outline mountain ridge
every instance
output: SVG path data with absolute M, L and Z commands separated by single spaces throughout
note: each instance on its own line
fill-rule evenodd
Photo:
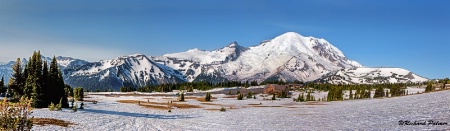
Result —
M 343 52 L 322 38 L 306 37 L 294 32 L 287 32 L 268 40 L 266 40 L 255 46 L 247 47 L 240 46 L 236 41 L 232 42 L 225 46 L 211 51 L 203 50 L 196 48 L 188 50 L 184 52 L 172 53 L 159 56 L 147 56 L 143 54 L 134 54 L 121 56 L 108 60 L 101 60 L 97 62 L 89 62 L 82 60 L 69 57 L 57 57 L 58 62 L 63 72 L 64 81 L 72 86 L 80 86 L 88 88 L 108 88 L 117 89 L 122 86 L 128 86 L 135 87 L 153 84 L 176 83 L 184 82 L 203 81 L 217 82 L 226 81 L 255 81 L 262 82 L 267 80 L 302 81 L 328 80 L 333 81 L 338 71 L 361 68 L 364 68 L 361 64 L 346 57 Z M 0 74 L 7 71 L 7 67 L 0 65 Z M 342 71 L 340 74 L 344 74 L 349 72 Z

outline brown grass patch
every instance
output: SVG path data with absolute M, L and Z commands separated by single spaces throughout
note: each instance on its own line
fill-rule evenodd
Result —
M 198 97 L 190 96 L 185 96 L 185 99 L 196 99 Z
M 222 98 L 237 98 L 237 95 L 228 95 L 224 97 Z
M 122 103 L 133 103 L 131 104 L 139 103 L 139 101 L 135 100 L 117 100 L 117 102 Z
M 309 102 L 305 103 L 305 105 L 327 105 L 327 104 L 320 102 Z
M 165 110 L 172 109 L 167 106 L 152 105 L 143 104 L 139 105 L 146 108 L 159 109 Z
M 254 107 L 284 107 L 282 106 L 251 106 Z
M 261 105 L 263 104 L 249 104 L 247 105 L 256 106 Z
M 191 108 L 201 108 L 201 106 L 195 105 L 184 104 L 172 103 L 172 106 L 182 109 Z
M 88 94 L 91 95 L 97 95 L 109 97 L 113 97 L 128 96 L 172 96 L 174 95 L 166 94 L 149 94 L 151 95 L 147 94 L 142 94 L 132 93 L 128 93 L 126 94 Z
M 206 105 L 220 106 L 228 106 L 226 105 L 214 103 L 208 103 L 210 102 L 206 103 L 200 103 Z
M 201 106 L 196 105 L 184 104 L 172 103 L 166 102 L 168 103 L 151 102 L 146 102 L 134 100 L 118 100 L 117 102 L 123 103 L 138 104 L 140 106 L 146 107 L 147 108 L 164 109 L 170 109 L 169 106 L 174 107 L 181 109 L 196 108 L 201 108 Z
M 57 119 L 51 118 L 33 118 L 32 121 L 33 119 L 33 124 L 39 125 L 42 126 L 51 125 L 55 125 L 65 127 L 67 127 L 71 125 L 77 125 L 72 123 L 71 122 Z
M 202 102 L 213 102 L 211 101 L 206 101 L 205 98 L 195 98 L 195 100 Z
M 297 107 L 285 107 L 288 108 L 299 108 Z

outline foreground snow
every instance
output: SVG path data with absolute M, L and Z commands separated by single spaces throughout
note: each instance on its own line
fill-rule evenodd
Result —
M 211 105 L 206 105 L 189 98 L 186 104 L 200 105 L 204 108 L 188 109 L 173 109 L 171 114 L 165 110 L 144 108 L 134 104 L 125 104 L 116 102 L 116 100 L 136 100 L 147 101 L 147 98 L 153 98 L 149 101 L 160 102 L 167 102 L 170 97 L 158 96 L 131 96 L 109 97 L 98 95 L 90 95 L 90 100 L 99 100 L 98 104 L 87 103 L 84 110 L 79 110 L 77 113 L 70 110 L 56 111 L 50 111 L 47 109 L 35 109 L 33 115 L 39 118 L 55 118 L 72 122 L 76 124 L 66 128 L 57 126 L 35 126 L 33 130 L 247 130 L 349 130 L 353 130 L 357 129 L 362 130 L 393 130 L 450 129 L 450 125 L 411 125 L 401 126 L 398 124 L 400 120 L 417 121 L 426 120 L 430 120 L 450 123 L 449 111 L 450 103 L 450 91 L 437 92 L 391 98 L 381 99 L 352 100 L 336 102 L 310 103 L 293 103 L 291 99 L 281 99 L 277 101 L 264 100 L 259 94 L 257 99 L 250 99 L 239 101 L 234 98 L 223 98 L 227 95 L 212 95 L 218 98 L 213 100 L 213 104 L 221 104 L 221 106 Z M 220 112 L 217 110 L 204 110 L 207 109 L 219 109 L 226 106 L 227 112 Z M 251 106 L 260 103 L 262 107 Z

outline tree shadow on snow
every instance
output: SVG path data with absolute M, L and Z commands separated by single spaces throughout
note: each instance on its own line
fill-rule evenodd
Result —
M 102 114 L 117 115 L 123 116 L 136 117 L 145 118 L 162 119 L 182 119 L 195 118 L 194 116 L 182 115 L 166 115 L 150 114 L 134 113 L 128 112 L 112 111 L 104 110 L 86 109 L 82 109 L 84 110 L 80 110 L 80 111 L 96 113 Z

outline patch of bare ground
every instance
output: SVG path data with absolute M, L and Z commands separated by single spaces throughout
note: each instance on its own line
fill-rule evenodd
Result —
M 213 99 L 217 99 L 218 98 L 212 97 L 211 96 L 211 101 L 206 101 L 205 98 L 197 97 L 198 98 L 193 98 L 196 100 L 200 102 L 212 102 Z
M 172 106 L 182 109 L 197 108 L 201 108 L 201 106 L 196 105 L 184 104 L 172 103 Z
M 222 98 L 237 98 L 237 95 L 228 95 L 224 97 Z
M 185 99 L 194 99 L 198 97 L 190 96 L 185 96 Z
M 33 119 L 33 124 L 43 126 L 50 125 L 54 125 L 58 126 L 67 127 L 71 125 L 77 125 L 72 123 L 71 122 L 57 119 L 51 118 L 33 118 L 32 121 Z
M 206 105 L 220 106 L 228 106 L 226 105 L 221 104 L 206 102 L 208 103 L 200 103 Z
M 308 102 L 304 104 L 307 105 L 329 105 L 324 103 L 325 102 Z
M 168 103 L 151 102 L 146 102 L 135 100 L 119 100 L 116 102 L 124 103 L 139 104 L 137 105 L 142 106 L 147 108 L 162 109 L 171 109 L 168 107 L 175 107 L 179 109 L 199 108 L 201 108 L 201 106 L 196 105 L 184 104 L 174 103 L 166 102 Z
M 258 106 L 263 104 L 247 104 L 253 106 Z
M 285 107 L 283 106 L 251 106 L 254 107 Z
M 285 107 L 288 108 L 299 108 L 297 107 Z
M 131 93 L 127 93 L 125 94 L 88 94 L 91 95 L 97 95 L 109 97 L 113 97 L 128 96 L 174 96 L 171 94 L 147 94 Z

